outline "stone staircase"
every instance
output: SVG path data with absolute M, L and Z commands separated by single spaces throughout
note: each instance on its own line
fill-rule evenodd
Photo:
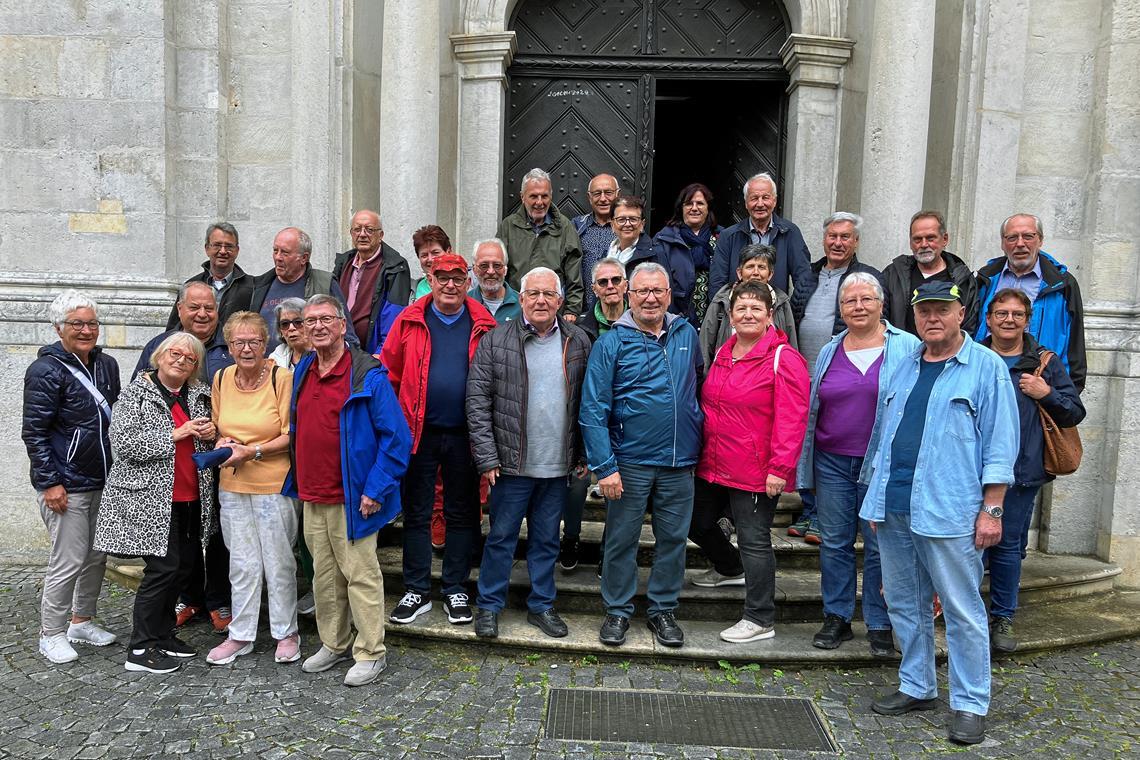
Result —
M 892 661 L 871 658 L 859 617 L 854 623 L 856 638 L 831 651 L 813 648 L 810 641 L 822 621 L 818 548 L 785 535 L 785 527 L 799 507 L 794 495 L 781 501 L 772 535 L 777 564 L 777 631 L 775 639 L 747 644 L 728 644 L 719 640 L 718 632 L 739 620 L 744 594 L 743 587 L 700 588 L 691 584 L 690 577 L 709 566 L 698 548 L 689 542 L 686 576 L 677 616 L 687 636 L 683 648 L 662 648 L 646 628 L 644 594 L 654 547 L 648 517 L 638 545 L 639 593 L 626 645 L 616 648 L 603 646 L 596 638 L 603 614 L 596 568 L 604 511 L 598 503 L 588 504 L 582 528 L 580 565 L 571 574 L 556 570 L 557 608 L 568 624 L 570 636 L 551 640 L 526 622 L 525 600 L 530 587 L 525 564 L 526 528 L 524 523 L 511 576 L 507 610 L 500 615 L 500 637 L 489 645 L 524 650 L 667 659 L 766 663 L 770 665 L 888 664 Z M 1016 628 L 1021 653 L 1140 635 L 1140 592 L 1113 588 L 1121 569 L 1093 558 L 1029 553 L 1024 566 Z M 434 557 L 432 567 L 434 610 L 407 627 L 387 623 L 387 634 L 398 639 L 478 643 L 471 625 L 456 626 L 446 622 L 439 599 L 440 556 Z M 383 531 L 378 551 L 389 613 L 404 591 L 401 566 L 401 526 L 399 521 Z M 109 577 L 126 585 L 136 586 L 142 570 L 135 561 L 108 560 Z M 939 657 L 946 656 L 942 625 L 937 626 Z M 478 569 L 472 570 L 472 600 Z M 982 589 L 988 599 L 988 578 Z

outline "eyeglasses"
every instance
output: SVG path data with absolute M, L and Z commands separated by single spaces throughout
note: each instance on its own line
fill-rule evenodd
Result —
M 303 321 L 306 327 L 313 327 L 319 324 L 323 326 L 329 326 L 335 321 L 342 318 L 331 315 L 322 315 L 315 317 L 306 317 Z
M 98 330 L 101 324 L 99 320 L 90 320 L 86 321 L 82 320 L 66 320 L 61 323 L 78 332 L 84 329 L 94 330 Z
M 235 339 L 230 341 L 231 346 L 239 351 L 245 348 L 257 349 L 266 342 L 261 339 Z
M 881 299 L 878 298 L 865 296 L 863 297 L 845 299 L 839 303 L 843 307 L 852 307 L 857 305 L 868 308 Z
M 602 197 L 608 197 L 612 198 L 617 196 L 617 189 L 603 189 L 601 190 L 594 190 L 588 191 L 588 195 L 593 198 Z
M 1027 313 L 1023 311 L 997 310 L 991 313 L 1000 322 L 1006 321 L 1008 319 L 1012 319 L 1017 322 L 1025 321 L 1027 317 Z
M 449 276 L 439 275 L 433 275 L 434 279 L 440 284 L 444 286 L 451 284 L 458 286 L 462 286 L 467 280 L 467 275 L 453 275 Z
M 616 224 L 620 226 L 634 226 L 642 222 L 642 217 L 615 217 L 613 221 Z
M 480 272 L 504 270 L 506 269 L 506 265 L 499 262 L 482 262 L 475 265 L 475 269 Z
M 669 292 L 669 288 L 641 288 L 629 290 L 631 293 L 641 299 L 647 299 L 651 294 L 654 298 L 661 299 L 667 293 Z
M 1022 240 L 1029 242 L 1037 239 L 1038 235 L 1036 232 L 1025 232 L 1021 233 L 1012 233 L 1001 236 L 1006 243 L 1014 244 Z
M 300 317 L 295 319 L 283 319 L 278 322 L 278 327 L 279 331 L 283 332 L 291 327 L 294 327 L 300 329 L 304 324 L 304 320 Z
M 211 243 L 208 247 L 214 251 L 237 250 L 238 248 L 237 244 L 223 243 Z
M 535 300 L 541 297 L 547 300 L 554 300 L 560 297 L 560 293 L 556 291 L 548 290 L 527 289 L 522 291 L 521 295 L 528 299 Z
M 183 353 L 172 348 L 167 350 L 167 353 L 172 363 L 180 364 L 184 363 L 194 367 L 198 364 L 198 360 L 195 356 Z
M 607 288 L 613 286 L 615 287 L 621 284 L 625 278 L 619 275 L 620 276 L 614 276 L 607 278 L 598 278 L 594 280 L 595 284 L 603 288 Z
M 355 226 L 350 228 L 350 234 L 355 235 L 362 233 L 366 233 L 369 235 L 373 235 L 382 232 L 382 228 L 363 226 Z

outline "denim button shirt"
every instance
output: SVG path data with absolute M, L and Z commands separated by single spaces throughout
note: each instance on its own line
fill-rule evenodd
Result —
M 982 505 L 984 484 L 1013 484 L 1013 467 L 1017 457 L 1020 433 L 1016 397 L 1004 360 L 964 334 L 964 341 L 936 381 L 930 395 L 926 423 L 916 465 L 912 489 L 911 530 L 918 535 L 940 538 L 972 536 L 976 519 Z M 892 444 L 910 394 L 918 378 L 925 345 L 919 345 L 889 378 L 880 415 L 884 423 L 860 517 L 870 521 L 883 522 L 886 511 L 885 495 L 891 470 Z

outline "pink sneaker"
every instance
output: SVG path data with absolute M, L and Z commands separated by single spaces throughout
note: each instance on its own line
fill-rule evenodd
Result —
M 207 663 L 213 665 L 225 665 L 234 662 L 237 657 L 249 654 L 253 651 L 254 646 L 252 641 L 241 641 L 228 638 L 210 651 L 206 658 Z
M 291 663 L 301 659 L 299 633 L 294 633 L 278 641 L 274 660 L 278 663 Z

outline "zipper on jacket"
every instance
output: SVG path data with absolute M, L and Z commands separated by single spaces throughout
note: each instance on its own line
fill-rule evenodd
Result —
M 66 453 L 66 463 L 70 465 L 77 451 L 80 435 L 80 428 L 76 427 L 74 431 L 72 439 Z
M 665 369 L 669 380 L 672 399 L 673 411 L 672 464 L 673 468 L 677 466 L 677 431 L 679 410 L 677 402 L 677 394 L 675 385 L 669 362 L 667 347 L 663 344 L 661 348 L 665 361 Z M 666 332 L 665 337 L 667 342 L 670 333 Z
M 109 476 L 109 466 L 107 460 L 107 456 L 104 444 L 102 411 L 97 406 L 96 410 L 97 432 L 101 456 L 103 464 L 104 474 L 104 482 Z M 98 389 L 98 368 L 97 361 L 93 363 L 93 375 L 95 386 Z

